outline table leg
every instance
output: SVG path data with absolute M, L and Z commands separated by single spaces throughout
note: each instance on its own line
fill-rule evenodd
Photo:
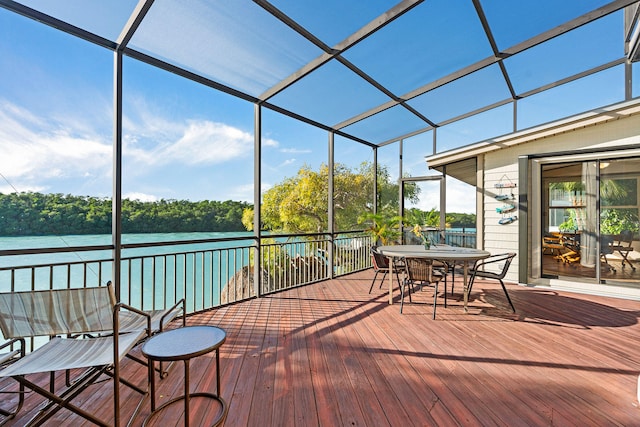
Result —
M 152 359 L 148 359 L 148 376 L 150 388 L 151 411 L 153 412 L 155 409 L 156 402 L 155 397 L 155 383 L 154 366 L 154 362 Z
M 218 397 L 222 396 L 221 395 L 220 376 L 220 364 L 219 349 L 216 349 L 216 392 Z
M 464 312 L 467 313 L 468 311 L 468 261 L 464 261 L 463 264 L 463 293 L 464 291 L 463 298 L 463 304 Z
M 185 413 L 184 418 L 184 423 L 185 427 L 189 427 L 190 425 L 189 406 L 189 402 L 190 398 L 189 391 L 190 386 L 189 385 L 190 381 L 189 380 L 189 360 L 187 359 L 183 361 L 185 366 L 184 383 L 184 409 Z
M 389 282 L 389 304 L 392 305 L 393 303 L 393 260 L 395 260 L 391 257 L 388 258 L 389 270 L 388 274 Z

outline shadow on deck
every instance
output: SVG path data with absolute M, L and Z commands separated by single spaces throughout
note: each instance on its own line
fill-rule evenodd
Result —
M 476 281 L 467 314 L 463 313 L 460 281 L 445 310 L 440 298 L 436 321 L 431 319 L 432 289 L 414 293 L 414 304 L 406 304 L 402 315 L 397 304 L 387 304 L 386 285 L 367 294 L 374 273 L 370 270 L 221 308 L 188 318 L 189 325 L 216 325 L 227 331 L 227 340 L 221 349 L 222 396 L 230 406 L 225 426 L 347 426 L 463 425 L 467 426 L 640 425 L 640 411 L 636 397 L 640 360 L 640 302 L 574 294 L 507 285 L 518 313 L 513 315 L 498 283 Z M 191 361 L 192 391 L 215 390 L 215 361 L 213 352 Z M 80 406 L 90 409 L 106 420 L 111 414 L 111 383 L 106 382 L 76 399 Z M 159 403 L 182 393 L 182 367 L 176 365 L 159 386 Z M 39 399 L 29 395 L 21 417 L 8 425 L 22 426 L 29 419 Z M 83 425 L 77 417 L 62 409 L 49 425 Z M 174 425 L 182 414 L 180 405 L 160 417 L 156 425 Z M 143 382 L 145 369 L 127 362 L 122 370 Z M 149 411 L 148 404 L 132 424 L 139 427 Z M 121 412 L 126 417 L 134 411 L 126 402 Z M 199 413 L 191 416 L 195 425 L 203 415 Z M 206 410 L 194 400 L 194 411 Z M 11 401 L 10 395 L 3 395 L 3 401 Z

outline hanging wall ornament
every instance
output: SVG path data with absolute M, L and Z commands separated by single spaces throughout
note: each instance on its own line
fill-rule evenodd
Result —
M 510 180 L 506 174 L 499 179 L 501 180 L 493 186 L 498 189 L 498 193 L 493 196 L 498 201 L 506 202 L 503 205 L 496 208 L 496 212 L 502 214 L 502 218 L 497 222 L 501 225 L 509 224 L 517 220 L 517 216 L 512 214 L 517 208 L 515 200 L 515 195 L 512 189 L 516 188 L 516 183 Z

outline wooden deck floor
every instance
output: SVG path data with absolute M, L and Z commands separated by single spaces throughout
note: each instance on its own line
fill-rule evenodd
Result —
M 476 282 L 468 314 L 463 313 L 459 281 L 446 309 L 440 304 L 435 321 L 431 319 L 432 290 L 415 293 L 413 302 L 400 314 L 398 305 L 389 306 L 384 288 L 367 294 L 373 273 L 367 271 L 222 308 L 189 318 L 189 324 L 216 325 L 226 330 L 228 337 L 221 350 L 222 397 L 230 404 L 225 426 L 616 426 L 640 426 L 640 412 L 636 396 L 640 359 L 640 302 L 580 295 L 509 285 L 510 294 L 518 312 L 513 315 L 497 282 Z M 215 389 L 215 359 L 213 353 L 194 359 L 191 365 L 192 390 Z M 77 399 L 81 406 L 95 411 L 106 420 L 112 412 L 109 382 Z M 168 378 L 160 383 L 161 402 L 182 392 L 182 366 L 174 366 Z M 89 425 L 62 409 L 49 425 Z M 180 412 L 179 404 L 160 418 L 157 426 L 183 425 L 172 418 Z M 36 396 L 27 396 L 28 405 L 20 418 L 9 425 L 23 425 L 31 414 Z M 135 402 L 126 390 L 122 415 L 130 416 Z M 143 378 L 144 371 L 128 361 L 123 371 Z M 139 426 L 149 411 L 148 403 L 132 425 Z M 219 407 L 211 406 L 208 415 L 213 416 Z M 194 406 L 207 406 L 195 398 Z

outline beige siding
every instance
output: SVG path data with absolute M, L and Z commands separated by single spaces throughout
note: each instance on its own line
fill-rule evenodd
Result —
M 640 147 L 640 114 L 630 116 L 543 138 L 536 139 L 514 146 L 485 153 L 484 158 L 484 180 L 483 184 L 484 198 L 484 248 L 492 253 L 512 252 L 518 252 L 518 221 L 505 225 L 499 225 L 498 221 L 504 216 L 496 212 L 496 208 L 505 204 L 494 199 L 495 194 L 500 194 L 500 189 L 495 188 L 495 184 L 509 180 L 517 184 L 514 189 L 502 189 L 502 193 L 513 191 L 516 198 L 513 202 L 517 205 L 517 199 L 521 186 L 528 183 L 518 183 L 518 156 L 533 154 L 554 153 L 566 151 L 626 146 L 636 148 Z M 511 282 L 518 282 L 518 267 L 520 255 L 514 260 L 506 279 Z M 526 258 L 521 262 L 527 262 Z M 517 215 L 517 211 L 512 214 Z
M 509 252 L 517 252 L 518 246 L 518 224 L 517 220 L 509 224 L 500 225 L 498 221 L 504 217 L 518 216 L 518 210 L 503 214 L 497 212 L 496 208 L 504 206 L 507 202 L 495 200 L 495 196 L 499 194 L 514 194 L 515 199 L 508 201 L 517 207 L 518 196 L 519 192 L 517 156 L 512 160 L 506 149 L 499 152 L 485 157 L 484 196 L 484 234 L 485 238 L 484 249 L 494 254 Z M 507 280 L 513 282 L 517 282 L 518 258 L 516 257 L 509 270 Z M 496 188 L 495 184 L 512 183 L 516 184 L 516 188 Z M 494 272 L 502 266 L 492 264 L 491 268 Z M 504 151 L 507 156 L 499 156 Z

